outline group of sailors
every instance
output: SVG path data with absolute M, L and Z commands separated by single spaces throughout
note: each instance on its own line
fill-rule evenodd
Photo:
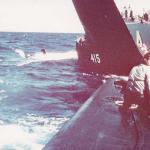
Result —
M 150 21 L 150 14 L 147 12 L 143 12 L 143 14 L 141 15 L 137 14 L 139 15 L 135 15 L 134 12 L 130 7 L 129 5 L 129 8 L 125 7 L 124 6 L 124 11 L 122 12 L 121 13 L 122 16 L 125 21 L 138 22 L 142 23 Z

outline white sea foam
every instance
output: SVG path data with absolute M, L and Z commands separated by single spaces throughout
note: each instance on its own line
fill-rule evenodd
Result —
M 51 60 L 57 60 L 72 59 L 77 59 L 77 55 L 76 51 L 71 51 L 67 52 L 59 52 L 61 53 L 55 52 L 47 52 L 46 54 L 40 53 L 42 52 L 36 53 L 28 59 L 32 59 L 36 61 L 40 61 Z
M 34 142 L 34 136 L 29 134 L 30 133 L 25 132 L 20 126 L 14 125 L 1 125 L 0 127 L 0 131 L 1 135 L 2 135 L 4 136 L 0 136 L 0 149 L 21 149 L 19 150 L 28 149 L 33 149 L 40 150 L 42 148 L 42 144 L 38 144 Z
M 0 81 L 1 84 L 4 83 L 4 82 L 1 78 Z
M 21 62 L 22 63 L 17 64 L 17 66 L 21 66 L 29 64 L 35 62 L 51 61 L 67 60 L 70 59 L 76 59 L 78 58 L 77 53 L 76 51 L 60 52 L 48 52 L 45 54 L 44 54 L 41 52 L 36 52 L 35 54 L 31 55 L 29 55 L 26 57 L 26 55 L 23 50 L 17 49 L 14 51 L 19 54 L 22 58 L 26 58 L 26 59 Z
M 41 150 L 53 135 L 56 134 L 63 123 L 69 119 L 67 118 L 46 118 L 38 116 L 31 114 L 27 114 L 27 115 L 25 118 L 19 119 L 17 124 L 15 124 L 5 125 L 2 120 L 0 124 L 0 134 L 1 132 L 0 141 L 0 149 L 9 149 L 28 150 Z
M 0 89 L 0 93 L 5 93 L 6 91 L 2 89 L 1 91 Z
M 8 96 L 7 94 L 6 96 L 6 91 L 2 89 L 0 91 L 0 101 L 7 98 Z
M 23 50 L 19 49 L 15 49 L 15 51 L 20 57 L 25 58 L 26 58 L 25 52 Z

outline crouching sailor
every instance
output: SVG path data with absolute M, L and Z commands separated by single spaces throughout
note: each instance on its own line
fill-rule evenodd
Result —
M 131 69 L 127 83 L 124 93 L 124 102 L 122 107 L 120 107 L 120 110 L 125 111 L 131 108 L 132 109 L 133 107 L 131 106 L 137 106 L 139 108 L 144 108 L 144 109 L 150 116 L 150 109 L 149 111 L 150 103 L 150 52 L 149 52 L 144 55 L 144 63 L 141 64 L 137 66 L 135 66 Z

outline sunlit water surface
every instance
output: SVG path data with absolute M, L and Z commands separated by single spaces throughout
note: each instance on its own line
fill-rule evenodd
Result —
M 93 75 L 86 74 L 80 71 L 77 61 L 77 55 L 75 49 L 75 40 L 82 35 L 77 34 L 31 33 L 10 33 L 1 32 L 0 35 L 0 134 L 0 149 L 7 150 L 13 149 L 20 150 L 41 150 L 44 146 L 75 113 L 84 102 L 101 82 L 101 78 Z M 40 48 L 45 48 L 50 57 L 48 58 L 38 57 L 33 59 L 29 58 L 24 58 L 15 50 L 18 49 L 23 53 L 33 55 L 40 52 Z

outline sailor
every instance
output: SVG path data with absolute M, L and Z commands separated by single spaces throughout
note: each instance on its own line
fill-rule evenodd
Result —
M 125 18 L 127 21 L 128 17 L 128 11 L 129 10 L 125 9 Z
M 148 13 L 144 13 L 143 17 L 145 21 L 148 21 L 149 19 Z
M 130 17 L 131 21 L 134 21 L 133 10 L 131 10 L 130 13 Z
M 139 106 L 146 108 L 144 109 L 149 109 L 150 99 L 150 52 L 149 52 L 144 55 L 144 63 L 141 64 L 137 66 L 135 66 L 131 69 L 127 83 L 124 94 L 124 102 L 122 107 L 121 108 L 120 106 L 121 110 L 125 110 L 125 111 L 129 109 L 130 108 L 132 108 L 133 104 L 136 104 L 136 106 L 141 107 Z

